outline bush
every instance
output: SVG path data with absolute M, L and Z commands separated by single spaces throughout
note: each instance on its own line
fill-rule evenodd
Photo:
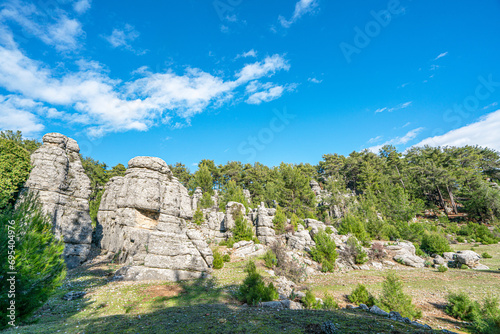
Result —
M 252 305 L 256 305 L 261 302 L 266 301 L 271 301 L 277 299 L 279 296 L 277 291 L 271 282 L 266 286 L 264 281 L 261 275 L 257 271 L 255 263 L 253 261 L 249 261 L 245 267 L 245 271 L 247 275 L 243 282 L 240 286 L 238 290 L 236 295 L 237 299 L 248 304 Z
M 448 267 L 444 266 L 445 265 L 441 265 L 438 267 L 438 271 L 440 272 L 444 272 L 448 271 Z
M 198 224 L 196 225 L 201 225 L 204 221 L 204 217 L 202 211 L 198 208 L 195 212 L 193 218 L 193 223 Z
M 309 290 L 307 290 L 304 298 L 302 298 L 302 301 L 304 305 L 307 309 L 321 309 L 322 307 L 320 301 L 317 301 L 315 295 Z
M 469 269 L 469 268 L 466 264 L 462 264 L 460 267 L 460 269 L 467 270 L 465 269 Z
M 306 270 L 305 266 L 301 266 L 298 261 L 293 258 L 290 258 L 287 254 L 287 250 L 285 246 L 278 242 L 275 242 L 271 247 L 272 252 L 275 254 L 277 261 L 274 270 L 277 276 L 284 276 L 288 279 L 294 282 L 299 282 L 303 280 L 307 277 Z
M 500 238 L 496 237 L 488 228 L 487 226 L 475 223 L 470 222 L 466 225 L 462 226 L 458 233 L 459 235 L 466 236 L 470 239 L 474 239 L 475 241 L 480 242 L 484 244 L 493 244 L 499 242 Z
M 489 253 L 485 252 L 484 251 L 481 255 L 481 257 L 486 259 L 487 258 L 492 258 L 492 257 Z
M 250 226 L 249 225 L 247 221 L 240 212 L 236 215 L 235 220 L 235 225 L 233 229 L 232 230 L 234 241 L 234 242 L 238 242 L 243 240 L 248 241 L 249 241 L 253 240 L 254 236 L 252 227 Z
M 291 217 L 290 222 L 294 229 L 294 231 L 297 231 L 298 227 L 299 223 L 300 224 L 304 225 L 304 223 L 294 212 Z
M 476 301 L 472 301 L 466 293 L 462 292 L 460 293 L 452 293 L 447 296 L 448 304 L 446 308 L 446 313 L 458 319 L 472 322 L 472 325 L 476 332 L 481 333 L 500 333 L 500 311 L 498 299 L 490 297 L 486 298 L 481 308 L 480 304 Z
M 385 309 L 389 311 L 395 311 L 400 313 L 403 317 L 407 317 L 411 319 L 418 318 L 422 317 L 422 312 L 416 309 L 412 302 L 411 297 L 405 294 L 403 290 L 402 284 L 400 280 L 394 273 L 389 273 L 383 283 L 382 290 L 382 294 L 379 300 L 380 306 Z
M 201 199 L 200 199 L 198 203 L 198 207 L 202 209 L 211 208 L 214 204 L 214 203 L 211 196 L 209 192 L 204 192 Z
M 367 290 L 366 286 L 362 284 L 358 284 L 357 286 L 351 293 L 348 297 L 349 301 L 357 305 L 364 304 L 370 307 L 374 305 L 375 305 L 376 301 L 375 297 Z
M 56 288 L 60 286 L 66 274 L 66 266 L 62 257 L 64 247 L 64 243 L 56 238 L 52 232 L 52 226 L 51 219 L 44 214 L 41 206 L 34 195 L 28 193 L 16 208 L 8 208 L 0 213 L 0 258 L 3 259 L 0 265 L 0 327 L 8 326 L 9 319 L 5 313 L 10 303 L 7 293 L 10 289 L 10 282 L 6 280 L 8 272 L 16 272 L 16 292 L 15 303 L 16 321 L 21 321 L 25 319 L 41 306 L 54 292 Z M 15 254 L 11 254 L 13 250 L 8 241 L 15 240 Z M 13 268 L 7 260 L 14 260 Z
M 338 255 L 336 250 L 336 246 L 334 241 L 330 237 L 327 233 L 321 230 L 313 237 L 316 245 L 311 251 L 311 255 L 313 260 L 321 264 L 323 272 L 330 272 L 334 270 L 335 266 L 335 261 Z
M 214 250 L 213 253 L 213 268 L 216 269 L 222 269 L 224 265 L 224 262 L 222 254 L 217 250 Z
M 231 260 L 231 258 L 229 254 L 225 254 L 223 257 L 223 261 L 226 262 L 230 262 Z
M 480 306 L 478 302 L 472 301 L 466 293 L 462 292 L 460 293 L 453 293 L 449 294 L 447 298 L 448 302 L 446 309 L 446 313 L 453 317 L 458 319 L 472 322 L 480 319 Z
M 431 232 L 429 233 L 425 233 L 422 239 L 422 242 L 420 248 L 424 251 L 429 254 L 438 254 L 442 256 L 444 252 L 448 252 L 451 251 L 448 240 L 442 235 L 436 232 Z
M 368 258 L 367 254 L 363 249 L 361 245 L 360 245 L 355 237 L 350 237 L 347 241 L 346 250 L 349 256 L 353 259 L 356 264 L 363 264 L 367 262 Z
M 277 264 L 277 260 L 276 256 L 272 250 L 270 248 L 265 254 L 263 258 L 264 260 L 265 266 L 270 269 L 271 269 Z
M 351 215 L 347 215 L 342 219 L 342 223 L 339 227 L 339 233 L 345 235 L 349 233 L 353 234 L 356 238 L 362 242 L 366 242 L 370 239 L 368 234 L 366 231 L 365 226 L 361 219 Z
M 281 234 L 285 233 L 285 228 L 287 223 L 287 219 L 285 214 L 279 205 L 277 208 L 275 217 L 273 219 L 273 226 L 276 233 L 277 234 Z
M 463 237 L 459 236 L 457 236 L 456 239 L 457 242 L 460 243 L 464 243 L 465 241 L 465 239 Z
M 325 232 L 330 235 L 331 234 L 333 234 L 333 231 L 329 225 L 327 228 L 326 226 Z
M 384 247 L 382 243 L 378 242 L 376 242 L 372 244 L 370 255 L 374 260 L 378 260 L 379 261 L 383 259 L 384 259 L 385 255 Z

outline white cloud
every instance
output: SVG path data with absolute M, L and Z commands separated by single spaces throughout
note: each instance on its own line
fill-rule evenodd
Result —
M 184 118 L 186 122 L 176 122 L 173 127 L 188 126 L 190 117 L 203 111 L 210 106 L 217 107 L 232 98 L 237 93 L 237 89 L 251 81 L 271 76 L 278 71 L 290 69 L 287 61 L 280 55 L 267 56 L 263 61 L 247 64 L 235 74 L 235 80 L 228 80 L 205 72 L 199 69 L 189 68 L 181 75 L 168 71 L 161 73 L 151 73 L 143 66 L 134 73 L 140 78 L 126 82 L 110 78 L 98 62 L 78 61 L 79 71 L 59 76 L 44 64 L 26 57 L 19 49 L 0 45 L 0 86 L 11 92 L 21 94 L 26 98 L 45 103 L 72 108 L 74 121 L 88 126 L 88 130 L 91 135 L 98 136 L 111 132 L 133 130 L 143 131 L 160 122 L 168 123 L 173 116 Z M 249 99 L 253 102 L 266 101 L 279 97 L 279 86 L 263 87 L 261 94 Z
M 11 1 L 4 5 L 0 13 L 0 25 L 4 22 L 12 21 L 16 23 L 24 29 L 27 33 L 37 37 L 46 44 L 55 47 L 57 51 L 63 52 L 77 49 L 80 44 L 78 39 L 84 35 L 81 24 L 78 20 L 68 18 L 67 13 L 59 9 L 55 11 L 53 15 L 49 16 L 45 13 L 41 11 L 33 4 L 20 1 Z M 2 30 L 7 30 L 4 26 Z
M 482 108 L 482 110 L 484 110 L 488 109 L 492 107 L 496 107 L 498 104 L 498 102 L 494 102 Z
M 135 51 L 131 44 L 131 43 L 140 36 L 139 32 L 130 24 L 126 24 L 123 29 L 114 28 L 110 36 L 103 36 L 110 44 L 114 48 L 124 48 L 131 51 Z M 140 54 L 145 53 L 140 51 Z
M 441 53 L 435 58 L 433 59 L 436 60 L 437 60 L 448 55 L 448 52 L 445 52 Z
M 379 108 L 375 110 L 375 113 L 380 113 L 385 111 L 390 112 L 396 111 L 402 109 L 404 109 L 408 107 L 412 104 L 412 101 L 407 101 L 409 102 L 402 103 L 394 107 L 387 107 Z
M 318 5 L 318 0 L 300 0 L 296 3 L 294 12 L 291 18 L 288 20 L 282 16 L 278 16 L 280 17 L 278 19 L 283 28 L 288 28 L 305 14 L 312 12 Z
M 402 137 L 397 137 L 385 142 L 382 144 L 370 147 L 367 149 L 375 153 L 379 153 L 378 152 L 383 146 L 388 145 L 397 145 L 406 144 L 417 137 L 418 135 L 424 128 L 420 127 L 409 131 Z
M 73 8 L 78 14 L 82 14 L 86 12 L 91 6 L 91 0 L 78 0 L 73 4 Z
M 238 84 L 239 83 L 245 83 L 252 80 L 265 76 L 271 76 L 277 71 L 283 70 L 288 71 L 290 66 L 283 56 L 276 54 L 272 56 L 268 56 L 261 62 L 256 62 L 252 64 L 248 64 L 243 67 L 243 69 L 236 74 Z
M 422 146 L 426 145 L 435 146 L 456 146 L 477 145 L 494 149 L 500 152 L 500 110 L 498 110 L 488 114 L 480 119 L 476 122 L 448 132 L 442 135 L 428 138 L 420 142 L 415 146 Z
M 246 103 L 251 104 L 260 104 L 263 102 L 268 102 L 274 100 L 278 98 L 282 95 L 285 90 L 285 87 L 278 85 L 274 85 L 271 83 L 260 84 L 259 82 L 253 81 L 247 85 L 246 89 L 247 93 L 251 94 L 246 101 Z
M 242 58 L 253 57 L 253 58 L 257 57 L 257 52 L 253 49 L 250 50 L 241 54 L 238 54 L 235 59 Z
M 38 112 L 47 112 L 49 108 L 43 107 L 42 103 L 37 103 L 32 100 L 13 95 L 3 96 L 5 95 L 0 95 L 0 130 L 12 130 L 14 131 L 21 130 L 25 136 L 31 136 L 38 133 L 44 129 L 44 126 L 39 118 L 34 111 L 38 110 Z
M 373 138 L 370 138 L 368 141 L 368 143 L 372 144 L 380 141 L 383 137 L 384 136 L 380 136 L 380 135 Z
M 314 78 L 308 78 L 308 81 L 314 83 L 318 84 L 322 82 L 324 80 L 319 80 L 319 79 L 312 77 Z

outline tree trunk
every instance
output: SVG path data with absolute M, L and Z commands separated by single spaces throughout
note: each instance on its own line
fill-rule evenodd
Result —
M 445 204 L 444 200 L 442 196 L 442 194 L 438 186 L 436 186 L 436 188 L 438 192 L 441 205 L 446 215 L 447 215 L 446 207 Z
M 454 199 L 452 192 L 448 185 L 447 186 L 447 190 L 450 198 L 454 213 L 457 214 L 458 214 L 458 210 L 455 202 Z

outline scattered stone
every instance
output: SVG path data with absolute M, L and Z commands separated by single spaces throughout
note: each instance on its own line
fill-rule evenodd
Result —
M 303 308 L 302 304 L 298 302 L 291 301 L 291 300 L 286 299 L 280 301 L 284 308 L 294 310 L 302 310 Z
M 389 314 L 389 318 L 392 320 L 400 322 L 403 322 L 403 318 L 404 319 L 400 314 L 399 312 L 391 311 Z
M 424 329 L 432 329 L 429 325 L 425 324 L 422 324 L 416 321 L 411 321 L 413 322 L 409 323 L 417 327 Z
M 378 306 L 374 305 L 369 309 L 369 313 L 370 312 L 377 315 L 384 316 L 389 316 L 389 313 L 379 308 Z
M 364 304 L 360 304 L 359 307 L 361 309 L 366 311 L 370 311 L 369 310 L 368 306 Z
M 66 293 L 62 298 L 63 300 L 70 301 L 84 297 L 86 294 L 86 292 L 84 291 L 73 291 Z
M 261 307 L 266 308 L 270 308 L 279 309 L 284 307 L 284 305 L 279 301 L 271 301 L 267 302 L 262 302 L 258 305 Z
M 371 264 L 374 268 L 378 270 L 382 270 L 383 268 L 383 264 L 379 262 L 372 262 Z

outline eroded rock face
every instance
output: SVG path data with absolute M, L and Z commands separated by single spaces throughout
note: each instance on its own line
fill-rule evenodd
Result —
M 63 240 L 65 244 L 64 257 L 69 268 L 76 267 L 86 260 L 89 253 L 92 239 L 92 230 L 88 199 L 91 193 L 91 184 L 83 168 L 79 153 L 79 147 L 76 141 L 58 133 L 49 133 L 43 136 L 43 145 L 32 154 L 31 161 L 33 168 L 25 185 L 25 190 L 38 193 L 39 199 L 45 212 L 52 218 L 53 228 L 55 235 Z
M 102 239 L 99 243 L 103 249 L 113 252 L 119 261 L 128 264 L 120 273 L 122 279 L 138 280 L 145 279 L 159 279 L 173 281 L 200 277 L 211 270 L 213 259 L 212 252 L 205 241 L 203 236 L 194 226 L 187 223 L 186 219 L 191 219 L 193 215 L 191 199 L 185 187 L 173 176 L 166 163 L 159 158 L 145 157 L 136 157 L 129 161 L 129 168 L 124 177 L 114 177 L 107 184 L 101 202 L 97 219 L 102 227 Z
M 273 221 L 274 217 L 276 213 L 276 209 L 272 208 L 266 208 L 263 202 L 258 208 L 255 223 L 256 229 L 256 235 L 260 242 L 266 245 L 272 244 L 276 241 L 274 228 Z

